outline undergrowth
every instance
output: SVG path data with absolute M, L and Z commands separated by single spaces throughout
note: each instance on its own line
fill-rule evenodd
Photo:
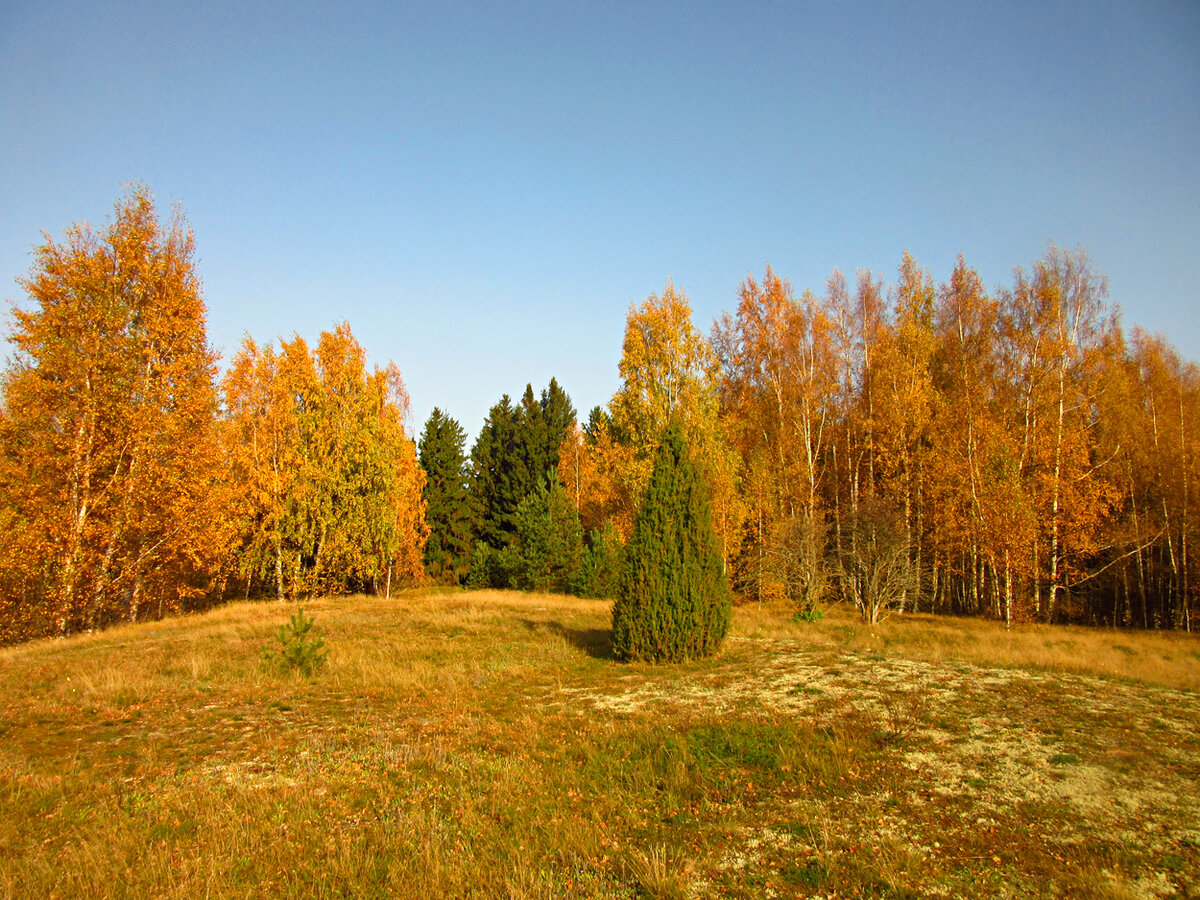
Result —
M 302 608 L 298 608 L 289 621 L 279 626 L 275 634 L 277 648 L 265 647 L 262 652 L 262 662 L 268 670 L 296 672 L 307 678 L 316 674 L 325 664 L 329 652 L 321 632 L 314 632 L 315 621 L 310 617 L 306 617 Z

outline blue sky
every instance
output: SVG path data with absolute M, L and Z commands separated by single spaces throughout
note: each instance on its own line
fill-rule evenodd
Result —
M 1087 249 L 1129 325 L 1164 332 L 1186 358 L 1200 359 L 1200 3 L 616 3 L 354 3 L 112 2 L 89 4 L 3 0 L 0 17 L 0 296 L 14 300 L 42 231 L 57 237 L 75 220 L 103 224 L 129 181 L 150 185 L 162 206 L 180 200 L 195 232 L 212 342 L 228 359 L 246 332 L 263 342 L 296 332 L 311 340 L 344 317 L 375 362 L 397 361 L 411 393 L 416 431 L 436 404 L 461 421 L 472 440 L 491 404 L 556 376 L 583 415 L 615 391 L 625 313 L 671 279 L 690 296 L 699 329 L 735 306 L 739 283 L 769 263 L 796 288 L 821 290 L 832 269 L 872 268 L 890 281 L 906 247 L 940 282 L 961 252 L 989 286 L 1009 283 L 1013 266 L 1030 267 L 1050 243 Z

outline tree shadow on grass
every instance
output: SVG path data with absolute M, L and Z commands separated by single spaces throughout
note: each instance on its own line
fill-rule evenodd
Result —
M 561 637 L 569 644 L 584 651 L 591 658 L 603 660 L 613 660 L 612 634 L 611 629 L 588 628 L 582 629 L 570 628 L 557 621 L 536 621 L 522 618 L 521 623 L 531 631 L 544 630 Z

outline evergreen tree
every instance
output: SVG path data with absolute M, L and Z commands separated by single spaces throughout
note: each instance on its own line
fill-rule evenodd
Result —
M 512 567 L 510 578 L 513 585 L 523 590 L 565 593 L 575 579 L 582 551 L 582 532 L 577 511 L 563 487 L 555 479 L 541 485 L 521 502 L 516 518 L 517 530 L 508 551 Z
M 610 520 L 605 520 L 602 526 L 591 531 L 581 559 L 577 577 L 571 591 L 581 597 L 601 599 L 612 599 L 619 595 L 624 564 L 624 549 L 618 532 Z
M 670 422 L 657 451 L 646 494 L 626 549 L 626 562 L 620 593 L 613 608 L 613 647 L 618 659 L 670 662 L 713 654 L 727 630 L 731 613 L 731 597 L 722 562 L 721 549 L 712 528 L 710 503 L 703 479 L 691 459 L 678 422 Z
M 469 559 L 466 586 L 472 589 L 492 588 L 497 589 L 508 589 L 512 583 L 514 563 L 510 545 L 497 549 L 483 541 L 478 541 L 475 546 Z
M 523 499 L 538 489 L 557 470 L 560 448 L 575 422 L 575 411 L 567 394 L 553 378 L 539 400 L 528 384 L 520 402 L 514 406 L 507 394 L 492 408 L 471 453 L 472 469 L 471 489 L 478 509 L 477 538 L 495 549 L 503 549 L 515 535 L 517 509 Z
M 541 406 L 534 393 L 531 384 L 527 384 L 522 400 L 516 411 L 516 426 L 514 434 L 513 461 L 513 485 L 518 504 L 538 489 L 546 481 L 547 441 L 547 430 Z
M 558 470 L 560 449 L 576 423 L 576 411 L 569 396 L 558 384 L 555 378 L 551 378 L 548 387 L 542 392 L 540 401 L 544 431 L 545 458 L 543 467 L 538 471 Z
M 495 549 L 502 549 L 508 542 L 514 530 L 513 516 L 522 496 L 517 491 L 519 476 L 515 455 L 516 416 L 507 393 L 490 411 L 471 452 L 471 491 L 477 511 L 476 535 L 480 541 Z
M 542 391 L 539 399 L 535 398 L 532 386 L 528 385 L 516 414 L 516 433 L 518 468 L 515 478 L 520 496 L 524 497 L 536 490 L 546 481 L 549 472 L 556 471 L 559 463 L 560 449 L 575 424 L 576 413 L 569 397 L 552 377 L 547 388 Z
M 424 498 L 426 505 L 426 521 L 431 531 L 423 552 L 426 569 L 432 578 L 458 583 L 466 573 L 473 544 L 473 526 L 465 449 L 465 433 L 459 423 L 435 407 L 425 426 L 419 442 L 419 463 L 426 475 Z
M 584 435 L 589 445 L 595 444 L 602 430 L 612 428 L 612 416 L 600 406 L 596 405 L 590 411 L 587 424 L 583 426 Z

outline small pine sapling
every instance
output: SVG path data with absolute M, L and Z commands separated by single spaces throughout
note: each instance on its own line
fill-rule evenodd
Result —
M 277 652 L 268 647 L 262 651 L 262 659 L 265 666 L 282 671 L 296 671 L 305 677 L 312 677 L 325 663 L 329 652 L 322 635 L 313 631 L 314 620 L 304 614 L 300 607 L 287 623 L 278 627 L 275 637 L 280 646 Z

